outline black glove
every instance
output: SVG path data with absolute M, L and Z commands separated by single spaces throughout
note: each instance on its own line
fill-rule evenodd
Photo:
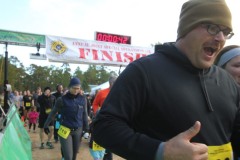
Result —
M 44 129 L 45 134 L 47 134 L 47 136 L 50 132 L 49 128 L 47 127 L 45 128 Z

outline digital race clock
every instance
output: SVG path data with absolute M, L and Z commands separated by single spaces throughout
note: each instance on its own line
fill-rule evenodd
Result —
M 95 40 L 100 41 L 111 42 L 116 43 L 127 44 L 131 44 L 131 36 L 121 35 L 107 33 L 99 32 L 95 32 Z

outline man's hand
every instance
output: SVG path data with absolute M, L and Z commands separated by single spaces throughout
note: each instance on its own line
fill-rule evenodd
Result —
M 181 133 L 171 139 L 164 144 L 164 149 L 163 154 L 164 160 L 194 160 L 192 159 L 207 160 L 208 158 L 208 148 L 205 144 L 199 143 L 191 143 L 190 140 L 199 133 L 201 127 L 201 123 L 198 121 L 196 121 L 194 125 L 189 129 L 184 132 Z
M 47 136 L 50 132 L 49 128 L 47 127 L 45 128 L 44 129 L 45 134 L 47 134 Z

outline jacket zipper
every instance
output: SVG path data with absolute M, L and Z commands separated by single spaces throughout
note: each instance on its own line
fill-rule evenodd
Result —
M 205 98 L 207 102 L 207 104 L 209 111 L 213 112 L 214 110 L 209 97 L 207 90 L 207 88 L 204 76 L 204 70 L 203 70 L 199 72 L 200 81 L 204 94 Z

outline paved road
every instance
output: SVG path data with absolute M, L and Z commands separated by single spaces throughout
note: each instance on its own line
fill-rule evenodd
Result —
M 32 156 L 33 160 L 61 160 L 60 144 L 58 143 L 53 143 L 54 145 L 54 149 L 46 149 L 48 148 L 43 149 L 39 149 L 40 145 L 40 143 L 38 130 L 38 128 L 36 133 L 30 132 L 29 133 L 30 137 L 32 141 Z M 78 160 L 93 160 L 93 159 L 90 155 L 88 148 L 88 145 L 87 140 L 83 139 L 77 159 Z M 113 160 L 124 160 L 124 159 L 115 155 L 114 154 Z M 45 139 L 47 140 L 47 138 L 45 135 Z

